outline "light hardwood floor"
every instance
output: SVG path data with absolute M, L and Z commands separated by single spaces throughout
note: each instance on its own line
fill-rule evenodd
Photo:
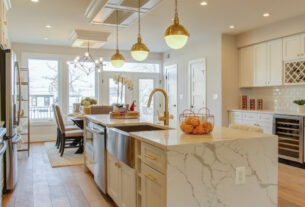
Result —
M 33 144 L 31 150 L 30 157 L 19 160 L 19 182 L 14 192 L 4 196 L 3 201 L 3 207 L 116 207 L 113 203 L 102 196 L 95 186 L 93 178 L 89 173 L 85 173 L 82 166 L 78 166 L 59 168 L 52 168 L 49 163 L 45 149 L 43 144 Z M 305 170 L 293 167 L 287 165 L 279 164 L 279 203 L 278 207 L 305 207 Z
M 93 178 L 89 173 L 85 173 L 82 166 L 77 166 L 58 168 L 52 168 L 50 164 L 43 144 L 32 144 L 30 156 L 31 157 L 19 159 L 19 180 L 15 190 L 11 193 L 4 196 L 3 201 L 3 207 L 114 207 L 115 205 L 110 201 L 104 198 L 96 187 Z

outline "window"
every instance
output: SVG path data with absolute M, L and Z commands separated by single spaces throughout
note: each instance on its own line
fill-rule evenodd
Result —
M 28 64 L 30 80 L 30 119 L 35 121 L 44 120 L 54 120 L 54 115 L 52 107 L 52 104 L 58 103 L 58 89 L 59 85 L 58 80 L 58 72 L 59 64 L 57 60 L 28 59 Z
M 121 72 L 132 72 L 149 73 L 160 73 L 160 66 L 159 64 L 147 63 L 126 63 L 120 68 L 116 68 L 112 66 L 110 62 L 105 62 L 105 65 L 103 69 L 104 71 Z
M 97 99 L 96 88 L 96 76 L 97 72 L 94 71 L 89 74 L 79 68 L 75 68 L 73 64 L 69 64 L 69 69 L 68 67 L 69 73 L 69 98 L 68 103 L 69 101 L 69 112 L 73 112 L 73 104 L 76 103 L 80 103 L 82 98 L 88 97 L 92 98 Z M 89 64 L 91 63 L 87 63 L 85 64 Z
M 145 120 L 153 122 L 154 103 L 152 99 L 151 106 L 148 108 L 147 106 L 149 98 L 151 92 L 154 88 L 154 80 L 152 79 L 139 79 L 139 107 L 141 116 L 145 119 Z
M 109 105 L 115 104 L 116 103 L 120 103 L 124 104 L 125 102 L 125 87 L 124 85 L 122 89 L 122 83 L 116 84 L 115 82 L 111 77 L 109 80 Z

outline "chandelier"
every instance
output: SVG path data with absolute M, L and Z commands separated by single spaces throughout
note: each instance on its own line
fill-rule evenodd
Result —
M 78 56 L 73 60 L 75 61 L 68 61 L 67 63 L 73 65 L 75 69 L 79 69 L 86 73 L 88 75 L 95 71 L 96 70 L 99 72 L 101 72 L 103 68 L 103 58 L 95 58 L 90 52 L 90 42 L 88 41 L 87 51 L 85 52 L 84 56 Z

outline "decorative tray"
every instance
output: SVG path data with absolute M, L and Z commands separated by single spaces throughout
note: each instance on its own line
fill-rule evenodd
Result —
M 135 119 L 139 118 L 140 114 L 139 112 L 133 111 L 129 111 L 125 113 L 115 112 L 111 112 L 110 114 L 110 118 L 115 119 Z

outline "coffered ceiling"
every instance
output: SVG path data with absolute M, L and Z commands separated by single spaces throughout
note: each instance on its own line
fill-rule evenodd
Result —
M 195 43 L 203 38 L 206 34 L 229 33 L 236 34 L 288 18 L 300 15 L 305 14 L 305 0 L 208 0 L 208 6 L 204 7 L 200 6 L 200 0 L 178 0 L 181 23 L 188 29 L 191 34 L 190 43 Z M 90 20 L 85 16 L 85 12 L 90 3 L 90 0 L 40 0 L 39 3 L 34 3 L 29 0 L 12 0 L 12 9 L 8 12 L 9 33 L 10 37 L 13 42 L 19 42 L 41 44 L 64 45 L 71 46 L 70 34 L 76 29 L 108 32 L 110 33 L 107 43 L 102 47 L 115 49 L 115 28 L 111 26 L 90 24 Z M 156 52 L 165 52 L 169 50 L 165 43 L 163 36 L 165 30 L 170 23 L 174 12 L 174 0 L 162 0 L 152 11 L 143 16 L 142 27 L 142 34 L 143 40 L 150 50 Z M 129 50 L 132 44 L 136 41 L 137 29 L 137 24 L 134 22 L 127 27 L 120 29 L 120 49 Z M 271 16 L 266 19 L 261 15 L 266 12 L 270 12 Z M 235 25 L 235 29 L 230 29 L 229 25 Z M 52 28 L 44 28 L 49 24 Z

